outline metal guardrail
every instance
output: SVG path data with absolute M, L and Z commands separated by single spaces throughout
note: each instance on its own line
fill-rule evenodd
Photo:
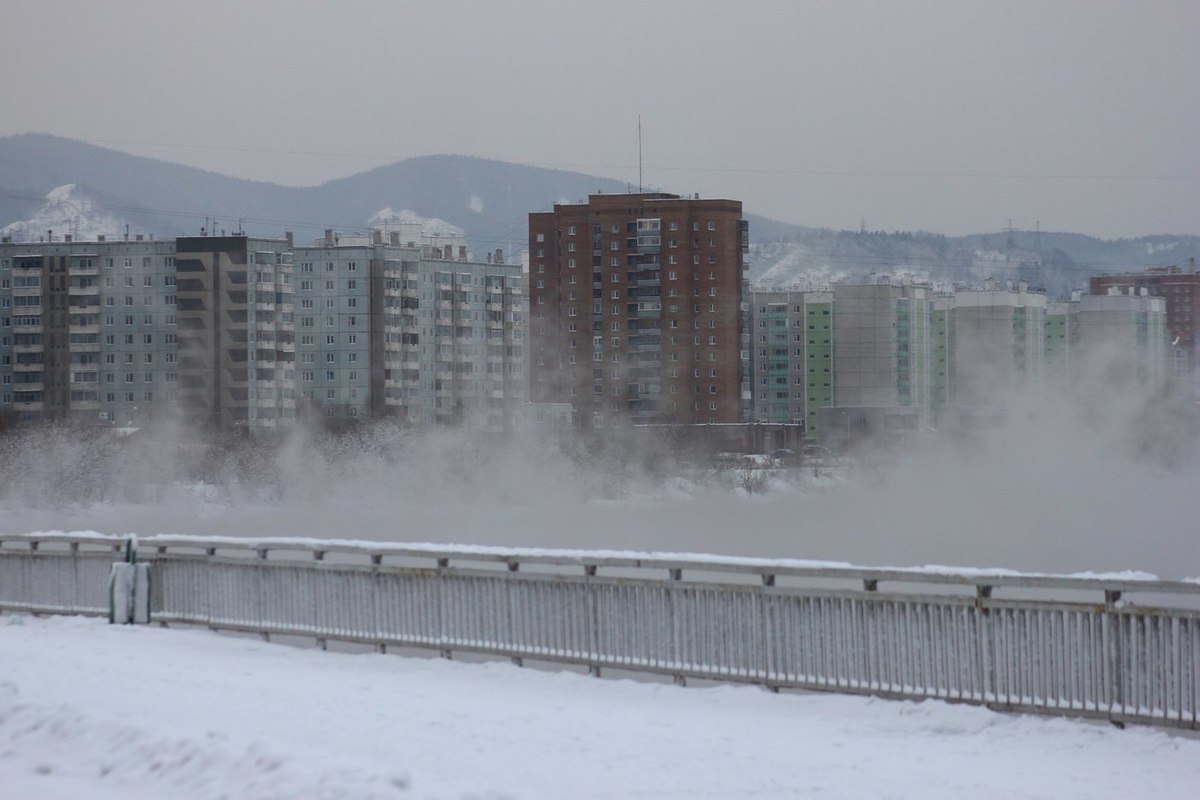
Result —
M 935 698 L 1013 710 L 1200 729 L 1200 584 L 1120 576 L 1082 577 L 960 570 L 874 569 L 786 560 L 284 539 L 157 536 L 140 538 L 141 560 L 151 564 L 151 612 L 153 621 L 332 640 L 470 652 L 609 668 L 788 688 L 814 689 L 912 699 Z M 46 534 L 0 537 L 0 609 L 50 613 L 108 613 L 104 586 L 125 539 Z

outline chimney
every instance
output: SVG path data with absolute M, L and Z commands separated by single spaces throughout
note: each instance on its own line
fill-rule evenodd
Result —
M 64 242 L 69 243 L 71 243 L 73 238 L 71 234 L 66 234 L 68 235 L 64 235 Z
M 285 237 L 287 244 L 289 250 L 294 248 L 294 235 L 292 231 L 285 231 Z
M 97 237 L 97 241 L 102 243 L 106 241 L 106 235 L 100 233 Z
M 140 242 L 144 240 L 144 238 L 143 234 L 136 234 L 135 239 L 136 237 L 136 241 Z
M 382 233 L 379 229 L 372 229 L 372 245 L 382 245 L 383 242 Z
M 459 245 L 459 261 L 467 261 L 467 249 L 465 245 Z
M 324 246 L 328 247 L 333 246 L 334 240 L 333 233 L 333 229 L 327 228 L 324 235 Z
M 1028 289 L 1028 282 L 1021 278 L 1018 282 L 1018 291 L 1021 293 L 1025 293 Z
M 498 264 L 504 264 L 503 250 L 498 247 L 495 252 L 494 262 Z
M 391 246 L 400 246 L 400 231 L 391 231 L 390 234 L 389 239 Z

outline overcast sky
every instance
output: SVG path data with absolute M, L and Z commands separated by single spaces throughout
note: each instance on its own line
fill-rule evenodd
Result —
M 807 2 L 563 0 L 512 2 L 229 2 L 6 0 L 2 12 L 0 134 L 46 132 L 235 175 L 296 185 L 315 184 L 411 156 L 453 153 L 571 169 L 638 183 L 638 114 L 642 115 L 645 183 L 670 190 L 743 199 L 749 211 L 804 225 L 895 230 L 923 229 L 952 234 L 1015 227 L 1078 231 L 1110 237 L 1160 233 L 1200 233 L 1200 1 L 970 2 Z

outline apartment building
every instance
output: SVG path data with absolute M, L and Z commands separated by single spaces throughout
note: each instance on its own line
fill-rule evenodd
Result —
M 521 266 L 504 264 L 501 253 L 486 262 L 468 261 L 465 246 L 401 246 L 399 233 L 376 232 L 369 240 L 329 234 L 311 247 L 296 248 L 299 376 L 298 387 L 302 402 L 329 417 L 394 416 L 413 423 L 455 423 L 470 419 L 498 429 L 510 427 L 514 409 L 525 400 L 525 302 Z
M 803 342 L 804 296 L 803 292 L 756 290 L 751 292 L 750 300 L 753 419 L 758 422 L 801 422 L 804 417 L 804 349 Z
M 570 403 L 579 428 L 627 422 L 722 423 L 742 421 L 750 400 L 749 325 L 743 254 L 748 248 L 748 227 L 739 201 L 693 199 L 662 193 L 591 195 L 585 204 L 556 204 L 553 211 L 529 215 L 530 399 L 536 403 Z
M 504 264 L 500 253 L 486 263 L 468 262 L 465 246 L 400 246 L 398 231 L 385 244 L 378 233 L 364 241 L 330 236 L 311 247 L 296 248 L 290 236 L 277 240 L 240 235 L 183 237 L 173 240 L 0 242 L 0 409 L 24 420 L 67 419 L 137 427 L 170 413 L 196 428 L 257 433 L 290 426 L 301 410 L 333 418 L 392 416 L 416 423 L 453 422 L 477 418 L 497 428 L 508 428 L 514 408 L 525 399 L 525 303 L 520 266 Z
M 1118 382 L 1154 390 L 1162 387 L 1167 382 L 1168 356 L 1166 299 L 1145 294 L 1123 294 L 1113 285 L 1104 295 L 1081 295 L 1071 303 L 1071 326 L 1079 363 L 1072 365 L 1102 369 L 1107 377 Z
M 1068 301 L 1048 301 L 1044 318 L 1043 355 L 1043 370 L 1046 378 L 1052 385 L 1065 386 L 1073 363 L 1076 333 L 1074 333 L 1072 303 Z M 1076 293 L 1075 300 L 1082 293 Z
M 1177 379 L 1195 381 L 1196 392 L 1200 397 L 1200 363 L 1197 356 L 1197 345 L 1200 341 L 1200 275 L 1192 259 L 1187 272 L 1176 266 L 1146 268 L 1143 272 L 1092 277 L 1089 282 L 1090 294 L 1106 296 L 1111 286 L 1123 294 L 1140 294 L 1144 291 L 1147 296 L 1163 298 L 1165 304 L 1166 328 L 1170 349 L 1171 371 Z
M 1015 287 L 989 280 L 982 288 L 959 288 L 955 291 L 951 310 L 950 347 L 950 402 L 956 406 L 979 407 L 1005 402 L 1005 395 L 1041 378 L 1045 354 L 1046 314 L 1047 300 L 1044 293 L 1030 290 L 1022 280 Z
M 177 389 L 175 255 L 174 241 L 155 241 L 139 236 L 115 241 L 71 241 L 71 237 L 35 243 L 0 242 L 0 410 L 10 410 L 21 420 L 91 420 L 123 425 L 140 424 L 161 414 L 175 399 Z
M 237 235 L 176 238 L 179 381 L 178 401 L 181 419 L 198 428 L 255 432 L 291 425 L 296 415 L 295 368 L 294 280 L 291 239 L 267 239 Z

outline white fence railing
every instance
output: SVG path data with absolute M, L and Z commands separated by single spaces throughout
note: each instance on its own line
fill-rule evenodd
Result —
M 307 540 L 160 536 L 140 539 L 140 558 L 150 564 L 153 621 L 343 641 L 479 653 L 666 674 L 682 681 L 690 677 L 906 698 L 939 698 L 1005 709 L 1200 728 L 1200 584 L 1116 576 L 1091 578 L 945 570 L 870 569 L 795 561 L 583 551 L 530 550 Z M 108 613 L 106 587 L 110 562 L 120 559 L 125 539 L 44 535 L 0 537 L 0 609 L 47 613 Z

